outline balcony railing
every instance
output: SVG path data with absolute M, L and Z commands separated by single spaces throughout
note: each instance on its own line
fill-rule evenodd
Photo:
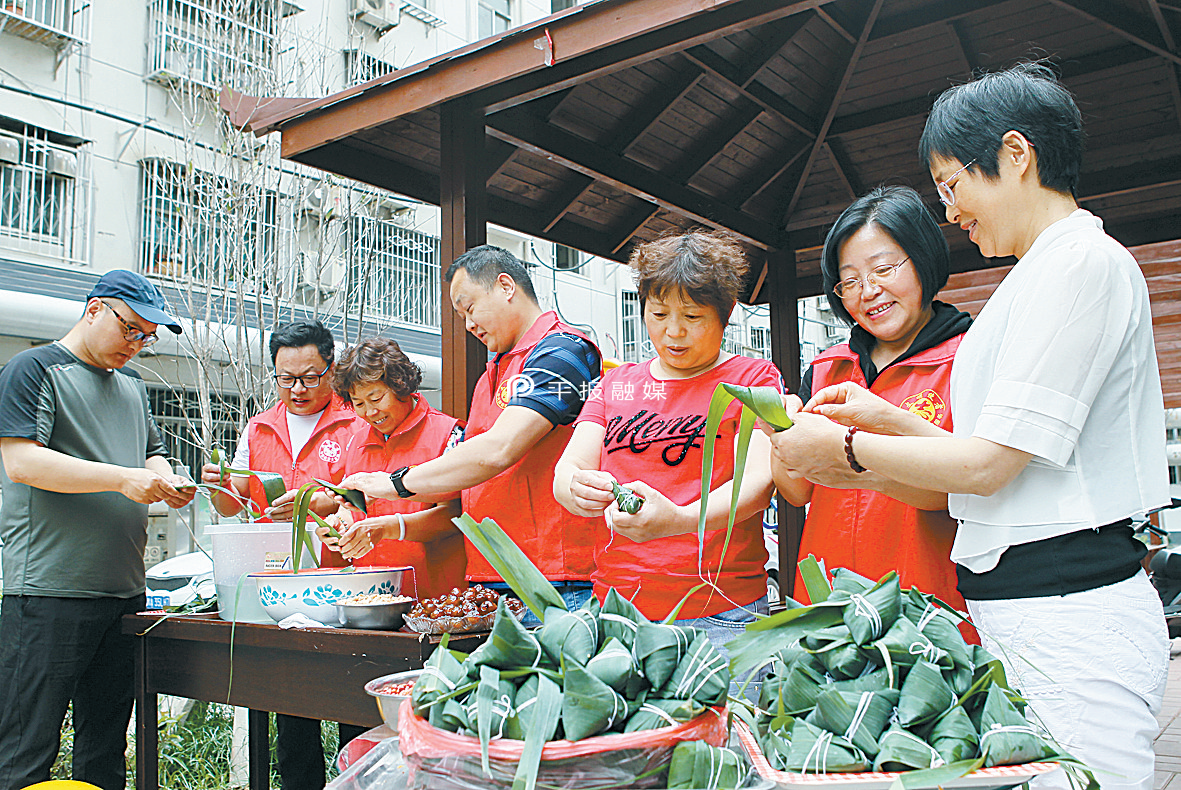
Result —
M 88 261 L 88 229 L 90 188 L 89 157 L 84 150 L 51 142 L 41 130 L 25 126 L 20 133 L 0 131 L 0 246 L 54 262 L 80 264 Z
M 89 0 L 0 0 L 0 30 L 51 46 L 60 51 L 69 46 L 84 42 L 87 36 L 90 6 Z
M 251 4 L 249 13 L 236 7 L 243 3 L 189 0 L 150 0 L 147 77 L 163 83 L 182 82 L 214 90 L 228 84 L 240 90 L 256 90 L 266 87 L 272 78 L 277 8 L 271 8 L 271 12 L 259 11 L 260 6 L 274 6 L 267 2 Z
M 440 290 L 439 239 L 398 226 L 394 222 L 365 217 L 354 217 L 351 229 L 353 240 L 349 246 L 353 253 L 349 262 L 349 279 L 353 296 L 363 299 L 366 316 L 421 328 L 438 330 L 440 326 Z

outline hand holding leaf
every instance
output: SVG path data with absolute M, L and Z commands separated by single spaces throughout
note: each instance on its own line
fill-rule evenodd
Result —
M 644 542 L 672 535 L 692 532 L 694 514 L 678 506 L 657 490 L 641 481 L 634 481 L 627 484 L 624 490 L 630 490 L 641 499 L 641 505 L 634 514 L 622 510 L 618 502 L 612 502 L 607 511 L 616 532 L 636 542 Z

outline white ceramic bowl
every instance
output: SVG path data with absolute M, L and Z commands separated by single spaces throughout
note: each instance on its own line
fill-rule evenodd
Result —
M 349 571 L 337 568 L 307 569 L 294 574 L 289 570 L 256 572 L 248 575 L 257 581 L 259 601 L 266 613 L 277 622 L 295 613 L 301 613 L 321 623 L 331 625 L 338 622 L 337 601 L 363 594 L 397 594 L 401 592 L 403 579 L 410 567 L 375 567 L 359 567 Z

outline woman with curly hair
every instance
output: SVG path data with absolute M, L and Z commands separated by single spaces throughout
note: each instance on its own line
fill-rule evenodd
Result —
M 600 600 L 613 586 L 652 620 L 662 620 L 706 576 L 713 582 L 690 595 L 680 612 L 687 623 L 703 628 L 719 647 L 767 607 L 761 518 L 772 491 L 767 437 L 758 432 L 752 437 L 735 526 L 723 559 L 739 412 L 737 401 L 726 412 L 716 442 L 709 513 L 700 564 L 697 532 L 705 426 L 710 398 L 719 383 L 783 388 L 780 375 L 772 363 L 722 351 L 724 333 L 749 267 L 743 247 L 730 235 L 719 232 L 690 232 L 639 245 L 631 256 L 645 327 L 657 354 L 653 359 L 608 370 L 584 407 L 572 437 L 556 468 L 554 494 L 569 512 L 583 516 L 605 515 L 613 530 L 596 545 L 593 581 Z M 632 489 L 646 500 L 635 515 L 621 511 L 612 494 L 613 480 Z
M 333 382 L 336 393 L 350 402 L 360 418 L 345 451 L 345 472 L 384 470 L 391 471 L 437 458 L 457 442 L 463 429 L 457 420 L 431 407 L 418 392 L 423 374 L 393 340 L 376 337 L 345 349 L 336 365 Z M 421 599 L 442 594 L 454 587 L 465 587 L 466 560 L 462 536 L 450 520 L 460 512 L 458 493 L 434 505 L 407 500 L 369 499 L 367 517 L 354 521 L 355 511 L 344 507 L 327 520 L 343 527 L 340 539 L 329 537 L 322 527 L 316 531 L 324 543 L 326 562 L 350 560 L 359 565 L 411 565 L 414 569 L 414 586 L 408 591 Z

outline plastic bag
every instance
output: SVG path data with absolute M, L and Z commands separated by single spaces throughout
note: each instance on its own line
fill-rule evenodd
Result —
M 726 713 L 724 708 L 712 708 L 691 721 L 677 726 L 631 733 L 614 733 L 573 742 L 562 740 L 549 742 L 543 747 L 537 786 L 585 790 L 610 787 L 664 787 L 673 749 L 679 741 L 704 740 L 717 747 L 727 741 Z M 492 777 L 485 775 L 481 767 L 480 740 L 432 727 L 426 720 L 414 715 L 407 701 L 399 712 L 399 731 L 401 748 L 411 772 L 410 787 L 437 790 L 485 790 L 511 787 L 523 749 L 523 741 L 495 739 L 489 743 L 489 763 Z
M 379 742 L 337 777 L 325 786 L 325 790 L 405 790 L 409 787 L 410 770 L 399 748 L 399 738 L 393 737 Z

